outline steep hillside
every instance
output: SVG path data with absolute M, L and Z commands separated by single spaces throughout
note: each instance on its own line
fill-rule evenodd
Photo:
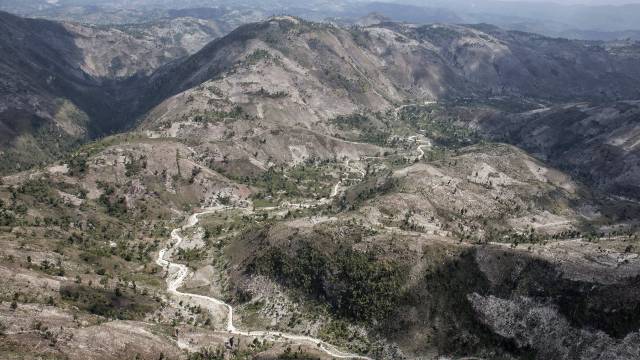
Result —
M 343 28 L 285 16 L 241 27 L 195 53 L 155 69 L 162 62 L 144 47 L 154 42 L 138 26 L 112 29 L 82 27 L 85 38 L 61 24 L 12 18 L 11 34 L 0 43 L 15 56 L 1 59 L 7 72 L 5 102 L 28 116 L 40 109 L 39 121 L 84 141 L 101 119 L 139 117 L 134 130 L 90 143 L 47 166 L 0 178 L 0 271 L 7 280 L 0 293 L 0 357 L 64 357 L 82 359 L 97 353 L 103 359 L 139 358 L 324 359 L 398 360 L 407 358 L 558 359 L 633 359 L 639 356 L 640 207 L 636 201 L 603 195 L 602 191 L 632 194 L 637 187 L 637 102 L 613 100 L 638 97 L 638 52 L 635 43 L 602 44 L 559 40 L 484 26 L 412 26 L 384 22 L 366 27 Z M 126 50 L 107 53 L 98 44 L 121 35 L 124 49 L 139 44 L 145 61 L 137 62 Z M 12 115 L 2 122 L 3 141 L 12 146 L 16 134 L 34 132 Z M 177 48 L 188 48 L 198 36 L 186 35 L 172 43 Z M 131 71 L 93 60 L 122 58 Z M 44 108 L 60 98 L 67 101 L 58 107 Z M 173 34 L 159 25 L 151 33 Z
M 106 78 L 111 79 L 124 78 L 136 75 L 148 75 L 159 67 L 172 61 L 192 54 L 198 51 L 212 40 L 225 34 L 215 22 L 190 18 L 176 18 L 174 19 L 141 24 L 110 26 L 99 26 L 81 25 L 73 23 L 64 23 L 65 27 L 74 35 L 76 45 L 83 50 L 84 58 L 82 69 L 87 73 L 97 78 Z
M 0 170 L 5 172 L 48 162 L 64 153 L 70 148 L 92 137 L 121 128 L 130 118 L 130 108 L 121 105 L 132 102 L 138 89 L 137 83 L 128 77 L 148 74 L 162 65 L 196 51 L 206 43 L 221 34 L 214 24 L 202 20 L 178 19 L 166 22 L 117 28 L 101 28 L 68 23 L 58 23 L 42 20 L 23 19 L 6 13 L 0 13 L 0 45 L 3 55 L 0 61 L 0 129 L 0 150 L 3 154 Z
M 387 23 L 363 27 L 345 28 L 309 22 L 293 17 L 277 17 L 264 22 L 242 26 L 227 36 L 211 43 L 194 56 L 161 69 L 149 78 L 148 91 L 139 104 L 148 105 L 158 104 L 142 117 L 139 127 L 153 137 L 176 137 L 202 147 L 202 153 L 210 154 L 205 161 L 215 167 L 232 167 L 222 161 L 227 154 L 228 160 L 249 159 L 248 168 L 261 169 L 272 163 L 296 163 L 307 158 L 324 158 L 373 156 L 381 153 L 399 137 L 408 136 L 412 131 L 406 122 L 398 121 L 399 112 L 412 104 L 430 103 L 434 101 L 488 103 L 496 99 L 520 99 L 525 108 L 539 107 L 541 103 L 556 103 L 574 99 L 602 100 L 639 97 L 635 81 L 640 78 L 637 48 L 631 45 L 580 42 L 547 38 L 531 34 L 504 31 L 488 26 L 433 25 L 420 27 Z M 371 143 L 379 148 L 354 150 L 353 141 Z M 340 143 L 353 151 L 330 150 L 326 143 Z
M 433 99 L 457 97 L 476 97 L 517 95 L 557 101 L 580 98 L 590 99 L 633 98 L 639 95 L 635 82 L 640 76 L 637 65 L 637 53 L 628 45 L 623 52 L 605 43 L 562 40 L 527 33 L 503 31 L 495 27 L 483 25 L 473 26 L 435 25 L 418 26 L 383 23 L 367 27 L 341 28 L 330 25 L 313 23 L 290 17 L 280 17 L 259 23 L 242 26 L 223 39 L 212 43 L 190 59 L 153 78 L 155 90 L 160 90 L 157 99 L 183 91 L 208 80 L 223 77 L 257 47 L 269 50 L 307 70 L 310 76 L 319 80 L 325 85 L 391 101 L 408 98 Z
M 555 102 L 579 99 L 600 100 L 638 97 L 636 83 L 639 78 L 637 46 L 559 40 L 483 26 L 428 25 L 420 27 L 387 23 L 365 27 L 345 28 L 309 22 L 294 17 L 282 17 L 243 26 L 221 39 L 213 42 L 191 57 L 180 59 L 223 31 L 210 21 L 181 18 L 157 23 L 106 28 L 23 19 L 3 13 L 3 23 L 6 29 L 3 46 L 11 56 L 3 58 L 4 74 L 3 127 L 7 130 L 3 148 L 11 160 L 3 169 L 33 165 L 90 137 L 129 126 L 134 118 L 150 111 L 142 121 L 142 129 L 158 130 L 177 120 L 190 122 L 198 116 L 199 126 L 229 118 L 240 118 L 244 121 L 226 121 L 228 140 L 252 136 L 254 118 L 268 131 L 291 126 L 324 136 L 343 137 L 335 121 L 338 117 L 364 113 L 378 113 L 379 122 L 364 136 L 380 145 L 379 127 L 394 128 L 392 113 L 400 104 L 417 101 L 468 98 L 481 99 L 492 96 L 525 97 L 534 101 Z M 55 134 L 60 144 L 44 144 L 42 133 Z M 291 158 L 276 155 L 277 161 Z
M 593 352 L 596 347 L 606 354 L 618 353 L 629 359 L 640 350 L 636 341 L 640 319 L 633 314 L 638 305 L 635 295 L 638 291 L 637 235 L 632 235 L 637 222 L 631 219 L 631 226 L 617 227 L 629 220 L 619 216 L 623 206 L 636 220 L 640 209 L 632 203 L 604 202 L 592 199 L 585 188 L 561 172 L 544 165 L 509 145 L 482 144 L 423 158 L 405 151 L 402 158 L 391 156 L 352 163 L 341 184 L 352 184 L 340 192 L 328 209 L 319 208 L 306 217 L 291 210 L 279 221 L 259 226 L 234 221 L 222 239 L 217 253 L 223 269 L 211 270 L 220 280 L 203 279 L 204 269 L 187 282 L 189 290 L 211 294 L 225 294 L 218 286 L 221 282 L 240 305 L 240 321 L 244 327 L 274 326 L 282 330 L 316 334 L 377 359 L 396 359 L 443 355 L 458 358 L 473 356 L 487 359 L 604 358 Z M 214 234 L 222 219 L 218 214 L 202 225 Z M 541 336 L 555 327 L 563 330 L 563 334 Z M 559 338 L 575 342 L 569 347 Z M 606 228 L 609 235 L 597 235 Z
M 6 152 L 2 166 L 3 171 L 19 169 L 21 165 L 32 165 L 51 160 L 51 155 L 58 155 L 75 142 L 89 139 L 89 119 L 88 108 L 92 109 L 91 115 L 110 112 L 109 101 L 99 83 L 85 74 L 80 68 L 83 61 L 83 53 L 75 44 L 73 35 L 61 24 L 46 21 L 22 19 L 2 12 L 0 25 L 2 29 L 1 46 L 3 55 L 0 60 L 2 69 L 1 115 L 0 122 L 3 128 L 2 137 L 2 151 Z M 44 144 L 49 140 L 54 144 Z
M 197 309 L 168 301 L 164 296 L 163 270 L 152 262 L 160 244 L 170 234 L 170 228 L 181 221 L 184 209 L 207 206 L 224 198 L 231 204 L 239 203 L 250 194 L 250 190 L 195 164 L 189 157 L 190 148 L 174 141 L 155 141 L 133 136 L 118 136 L 82 147 L 66 164 L 0 178 L 0 235 L 1 253 L 0 272 L 5 280 L 0 295 L 0 358 L 25 357 L 44 357 L 78 359 L 94 358 L 115 359 L 124 357 L 159 358 L 186 358 L 169 327 L 182 322 L 183 316 L 193 316 Z M 200 335 L 224 343 L 226 335 L 209 326 Z M 211 317 L 203 312 L 198 322 L 212 322 Z M 189 326 L 183 329 L 185 334 L 198 328 Z
M 625 101 L 596 106 L 585 103 L 577 103 L 541 109 L 518 114 L 511 114 L 500 112 L 480 117 L 477 122 L 472 122 L 472 126 L 495 139 L 512 143 L 534 154 L 543 160 L 567 170 L 574 174 L 583 181 L 605 192 L 624 197 L 636 199 L 640 196 L 639 180 L 640 172 L 639 163 L 640 155 L 640 104 L 636 101 Z

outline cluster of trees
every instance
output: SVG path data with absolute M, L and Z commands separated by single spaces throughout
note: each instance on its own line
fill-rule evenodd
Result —
M 367 177 L 364 181 L 348 189 L 337 201 L 338 210 L 351 210 L 356 208 L 366 200 L 376 196 L 390 192 L 397 185 L 397 181 L 392 176 L 391 172 L 386 170 L 375 176 Z
M 15 214 L 7 208 L 7 206 L 4 201 L 0 198 L 0 226 L 11 226 L 15 223 L 16 219 Z
M 244 113 L 244 119 L 250 119 L 249 115 L 243 112 L 243 109 L 239 106 L 235 105 L 231 110 L 227 111 L 216 110 L 214 111 L 209 111 L 199 114 L 193 115 L 192 121 L 203 124 L 216 123 L 230 119 L 240 119 Z
M 136 159 L 133 155 L 129 160 L 129 161 L 125 163 L 125 176 L 129 177 L 134 176 L 139 174 L 142 170 L 147 168 L 147 161 L 146 156 L 143 155 Z
M 254 95 L 269 98 L 275 99 L 288 97 L 289 93 L 281 90 L 279 91 L 272 92 L 268 90 L 263 87 L 261 87 L 258 91 L 254 91 L 247 94 Z
M 419 106 L 404 107 L 399 114 L 400 119 L 415 129 L 422 132 L 431 139 L 440 147 L 451 149 L 456 149 L 478 143 L 481 139 L 478 133 L 474 130 L 456 124 L 458 118 L 454 115 L 445 112 L 438 108 Z
M 151 312 L 159 306 L 158 302 L 149 297 L 137 292 L 131 291 L 126 288 L 117 287 L 110 289 L 95 288 L 90 286 L 77 284 L 63 286 L 60 290 L 60 295 L 63 300 L 72 304 L 82 310 L 98 315 L 110 318 L 125 320 L 142 319 L 146 314 Z
M 104 183 L 98 183 L 98 185 L 104 192 L 99 196 L 98 202 L 106 208 L 108 214 L 112 216 L 119 217 L 126 215 L 128 211 L 128 209 L 125 197 L 120 195 L 116 193 L 116 189 L 112 186 Z
M 386 146 L 392 133 L 388 130 L 376 125 L 368 116 L 357 113 L 347 115 L 340 115 L 331 121 L 342 131 L 349 130 L 355 130 L 359 132 L 357 139 L 353 139 L 360 142 L 370 143 L 381 146 Z
M 50 183 L 45 179 L 30 180 L 17 187 L 12 186 L 9 188 L 10 198 L 8 203 L 0 199 L 0 226 L 12 226 L 29 223 L 25 217 L 32 202 L 52 208 L 59 208 L 63 202 L 54 191 Z M 64 226 L 68 225 L 69 221 L 68 217 L 61 215 L 54 218 L 49 217 L 41 218 L 36 217 L 30 225 L 38 226 L 43 225 L 57 225 Z
M 338 316 L 352 320 L 369 322 L 386 319 L 399 299 L 404 278 L 401 269 L 396 263 L 374 259 L 367 254 L 343 246 L 332 253 L 325 253 L 306 243 L 293 254 L 289 254 L 278 248 L 272 247 L 250 265 L 250 271 L 271 277 L 288 286 L 316 299 L 327 301 Z

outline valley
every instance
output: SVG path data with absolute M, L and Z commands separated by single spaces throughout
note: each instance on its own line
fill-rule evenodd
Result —
M 231 27 L 192 16 L 130 24 L 92 25 L 31 19 L 0 13 L 0 27 L 11 33 L 1 37 L 0 73 L 0 277 L 0 357 L 10 359 L 388 359 L 634 359 L 640 357 L 640 197 L 638 189 L 640 48 L 630 43 L 568 40 L 503 29 L 491 25 L 411 24 L 380 20 L 353 26 L 280 15 Z

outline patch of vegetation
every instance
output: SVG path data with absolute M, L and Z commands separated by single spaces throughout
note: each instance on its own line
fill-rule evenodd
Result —
M 434 145 L 445 148 L 451 149 L 455 149 L 475 144 L 481 141 L 480 136 L 473 130 L 457 124 L 458 119 L 455 114 L 449 113 L 438 106 L 410 106 L 402 109 L 399 113 L 400 120 L 408 124 L 418 132 L 421 132 L 434 141 Z
M 54 194 L 51 184 L 47 181 L 43 179 L 39 179 L 37 180 L 29 180 L 24 183 L 18 188 L 18 192 L 32 197 L 36 201 L 41 204 L 47 204 L 51 206 L 57 205 L 59 200 L 58 196 Z
M 125 176 L 130 177 L 137 175 L 144 169 L 146 169 L 147 165 L 147 161 L 146 156 L 143 155 L 138 158 L 131 157 L 125 164 Z
M 249 65 L 254 65 L 262 61 L 270 60 L 274 59 L 273 55 L 268 51 L 263 49 L 257 49 L 246 57 L 246 63 Z
M 350 131 L 357 132 L 357 135 L 352 139 L 348 139 L 350 140 L 383 146 L 387 145 L 388 140 L 392 133 L 389 129 L 384 129 L 374 123 L 371 118 L 365 115 L 357 113 L 347 115 L 341 115 L 331 120 L 331 122 L 337 126 L 341 131 Z
M 355 209 L 366 200 L 390 192 L 396 185 L 396 181 L 392 176 L 391 172 L 385 170 L 385 172 L 368 177 L 363 181 L 347 189 L 335 202 L 337 209 L 342 211 Z
M 221 346 L 211 347 L 205 347 L 195 352 L 190 353 L 188 357 L 189 360 L 240 360 L 255 359 L 257 354 L 263 353 L 273 347 L 269 341 L 261 341 L 256 337 L 252 342 L 248 344 L 241 349 L 237 348 L 232 350 Z M 284 353 L 285 356 L 299 356 L 295 354 L 304 354 L 299 352 L 292 353 L 291 349 L 289 347 Z M 286 359 L 306 359 L 308 358 L 296 357 Z
M 241 118 L 244 113 L 240 106 L 234 106 L 231 110 L 227 111 L 218 111 L 220 110 L 213 111 L 209 111 L 204 113 L 193 115 L 192 121 L 199 123 L 205 124 L 212 123 L 218 123 L 224 121 L 228 121 L 237 120 Z
M 218 347 L 214 348 L 209 347 L 198 350 L 200 351 L 190 353 L 187 360 L 225 360 L 225 352 L 222 348 Z
M 189 249 L 177 248 L 176 258 L 182 262 L 187 262 L 187 263 L 199 261 L 205 258 L 206 254 L 203 249 L 193 248 Z
M 86 153 L 81 152 L 70 155 L 67 159 L 66 162 L 69 168 L 69 175 L 78 177 L 84 175 L 87 168 L 87 164 L 88 156 Z
M 443 105 L 450 108 L 458 108 L 474 110 L 477 109 L 494 109 L 508 113 L 520 113 L 536 109 L 540 107 L 540 103 L 537 101 L 533 101 L 526 98 L 505 96 L 503 97 L 498 97 L 477 99 L 473 98 L 460 98 L 448 99 Z
M 270 92 L 262 87 L 261 86 L 260 90 L 254 92 L 248 93 L 251 95 L 265 97 L 275 99 L 288 97 L 289 95 L 286 91 L 282 91 Z
M 373 349 L 373 344 L 370 339 L 359 332 L 357 328 L 355 329 L 350 326 L 348 321 L 340 319 L 332 320 L 322 326 L 319 331 L 319 336 L 332 344 L 344 347 L 358 353 L 370 354 Z
M 328 68 L 324 70 L 324 75 L 328 82 L 334 87 L 341 88 L 345 90 L 350 94 L 361 94 L 366 92 L 367 84 L 365 81 L 359 78 L 353 79 L 345 76 L 339 71 L 332 69 Z
M 274 278 L 284 285 L 298 290 L 316 299 L 327 301 L 338 316 L 352 320 L 369 322 L 379 319 L 385 319 L 391 311 L 399 298 L 404 280 L 400 267 L 394 262 L 376 259 L 367 254 L 343 247 L 330 254 L 323 253 L 305 242 L 293 255 L 275 247 L 270 248 L 250 266 L 250 271 Z
M 225 175 L 239 182 L 262 189 L 261 191 L 254 194 L 251 198 L 261 206 L 272 204 L 278 204 L 280 198 L 319 198 L 328 196 L 331 190 L 331 187 L 336 181 L 329 173 L 330 166 L 326 166 L 329 162 L 310 158 L 305 163 L 289 167 L 282 166 L 278 167 L 272 167 L 265 171 L 252 176 L 234 176 L 230 174 Z
M 360 29 L 356 27 L 351 27 L 349 31 L 355 43 L 359 46 L 363 48 L 368 48 L 369 43 L 371 39 L 369 32 L 363 31 Z
M 0 226 L 12 226 L 16 224 L 16 218 L 14 214 L 7 209 L 0 207 Z
M 112 216 L 121 217 L 125 216 L 128 210 L 127 207 L 126 200 L 125 196 L 111 195 L 115 193 L 103 193 L 100 197 L 98 201 L 102 205 L 106 208 L 107 213 Z
M 63 300 L 66 301 L 82 310 L 98 315 L 110 318 L 125 320 L 134 320 L 141 319 L 147 314 L 157 309 L 160 305 L 155 301 L 148 297 L 128 289 L 124 289 L 117 287 L 112 290 L 95 288 L 84 285 L 75 284 L 63 286 L 60 290 L 60 294 Z
M 289 347 L 287 347 L 282 355 L 280 355 L 276 358 L 279 360 L 320 360 L 320 358 L 304 352 L 300 350 L 294 351 Z
M 444 41 L 455 38 L 459 35 L 458 32 L 448 27 L 440 25 L 426 25 L 415 29 L 420 38 L 425 38 L 436 41 Z
M 53 264 L 46 259 L 41 262 L 41 263 L 38 267 L 39 270 L 47 274 L 55 276 L 64 276 L 65 272 L 63 268 L 61 260 L 58 261 L 57 264 Z
M 332 120 L 332 123 L 336 124 L 341 130 L 348 129 L 355 129 L 353 128 L 360 129 L 366 127 L 370 122 L 369 118 L 361 114 L 356 113 L 349 115 L 343 115 L 339 116 Z

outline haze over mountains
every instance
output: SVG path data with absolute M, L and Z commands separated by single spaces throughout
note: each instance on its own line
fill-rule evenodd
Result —
M 474 1 L 460 0 L 448 1 L 434 0 L 425 2 L 408 0 L 379 2 L 344 0 L 335 1 L 321 0 L 308 1 L 304 4 L 294 1 L 230 1 L 218 0 L 160 1 L 156 0 L 136 1 L 104 1 L 88 0 L 84 1 L 66 0 L 53 1 L 39 0 L 28 0 L 24 1 L 6 0 L 0 5 L 0 9 L 28 16 L 35 16 L 61 20 L 69 20 L 93 23 L 128 23 L 175 16 L 175 9 L 215 8 L 216 12 L 203 12 L 196 16 L 221 21 L 237 21 L 242 19 L 246 22 L 264 19 L 269 16 L 283 13 L 301 16 L 311 20 L 339 19 L 343 21 L 353 21 L 372 12 L 381 12 L 393 20 L 417 23 L 488 23 L 509 29 L 535 32 L 547 35 L 589 40 L 638 39 L 640 11 L 640 5 L 631 1 L 613 2 L 609 1 L 588 3 L 583 1 L 577 1 L 573 3 L 544 1 L 500 1 L 486 0 Z
M 638 6 L 594 6 L 491 2 L 411 2 L 310 1 L 222 2 L 200 1 L 8 1 L 0 2 L 0 22 L 0 277 L 6 280 L 0 291 L 0 358 L 189 359 L 638 359 L 640 348 L 640 44 L 632 39 L 616 39 L 621 32 L 633 33 Z M 590 40 L 557 38 L 565 31 Z M 521 31 L 540 28 L 548 35 Z

